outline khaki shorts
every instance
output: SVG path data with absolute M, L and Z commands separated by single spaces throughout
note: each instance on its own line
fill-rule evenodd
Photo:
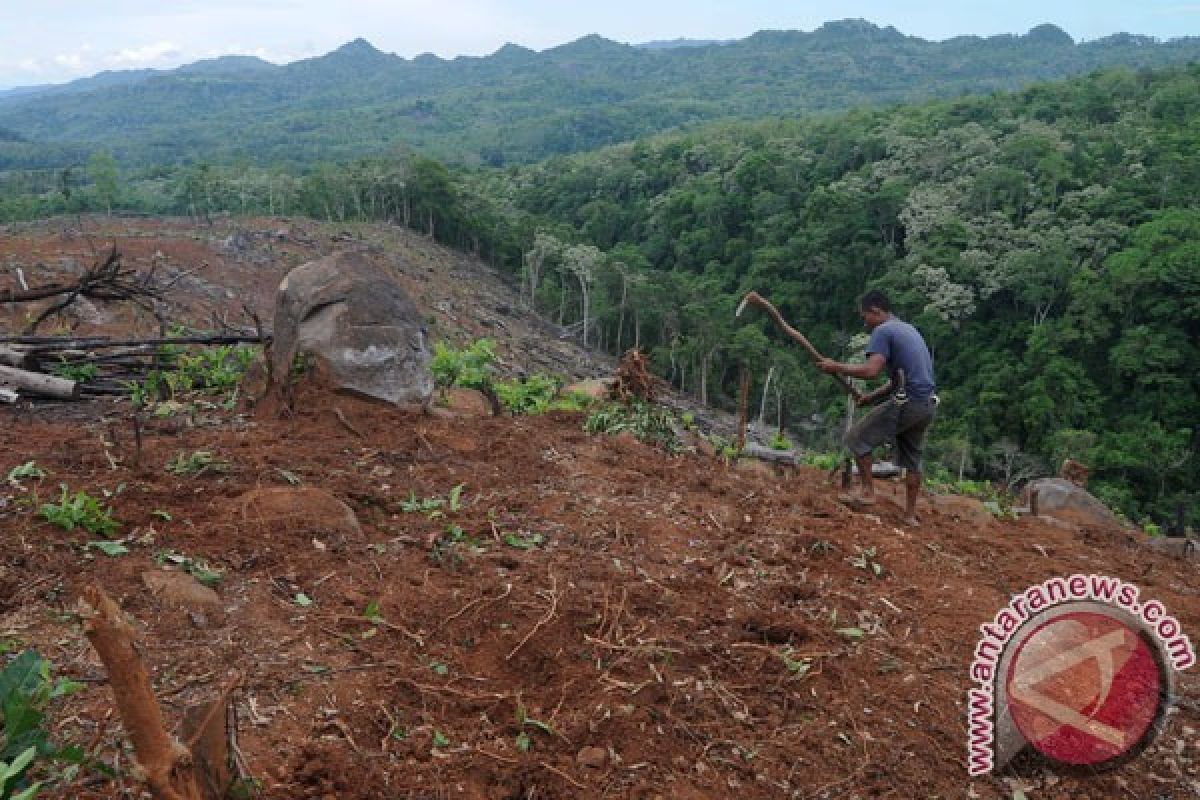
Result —
M 916 472 L 922 472 L 922 456 L 927 430 L 936 415 L 936 402 L 931 398 L 923 400 L 910 400 L 898 405 L 893 398 L 889 398 L 851 427 L 844 439 L 845 445 L 855 457 L 861 457 L 869 454 L 877 447 L 894 438 L 897 446 L 897 466 Z

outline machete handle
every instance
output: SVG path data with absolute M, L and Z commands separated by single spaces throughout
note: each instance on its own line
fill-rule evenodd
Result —
M 825 359 L 802 333 L 793 328 L 785 321 L 780 313 L 771 303 L 756 292 L 751 290 L 743 299 L 739 305 L 735 316 L 739 316 L 748 305 L 754 305 L 764 310 L 777 326 L 789 337 L 800 344 L 815 362 Z M 831 374 L 832 378 L 851 396 L 855 396 L 859 394 L 841 375 Z

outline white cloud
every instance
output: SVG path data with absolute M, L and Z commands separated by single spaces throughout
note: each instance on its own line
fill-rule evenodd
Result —
M 82 69 L 84 62 L 82 55 L 78 53 L 63 53 L 54 56 L 53 61 L 57 66 L 69 69 Z
M 165 40 L 133 48 L 127 48 L 116 52 L 106 57 L 105 61 L 111 65 L 120 66 L 134 66 L 143 65 L 166 59 L 178 57 L 182 52 L 179 46 L 172 41 Z
M 17 68 L 25 72 L 38 73 L 42 72 L 42 67 L 36 59 L 24 59 L 18 62 Z

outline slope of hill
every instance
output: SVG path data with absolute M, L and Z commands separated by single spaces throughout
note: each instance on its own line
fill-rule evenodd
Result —
M 1117 64 L 1140 67 L 1185 62 L 1200 55 L 1200 40 L 1186 38 L 1164 43 L 1125 34 L 1079 45 L 1055 26 L 1041 25 L 1023 36 L 965 37 L 933 43 L 856 19 L 828 23 L 814 32 L 764 31 L 737 42 L 649 48 L 621 44 L 593 36 L 537 53 L 509 45 L 489 57 L 444 60 L 428 54 L 409 60 L 382 53 L 361 38 L 321 57 L 277 67 L 255 59 L 220 59 L 205 67 L 107 74 L 34 93 L 0 95 L 0 124 L 35 140 L 110 150 L 124 164 L 244 159 L 267 163 L 303 163 L 383 153 L 392 147 L 411 146 L 448 161 L 499 164 L 588 149 L 678 126 L 720 118 L 799 114 L 993 91 Z
M 1194 788 L 1197 679 L 1180 680 L 1178 708 L 1155 745 L 1128 767 L 1097 775 L 1054 775 L 1036 764 L 967 785 L 965 702 L 977 629 L 1022 588 L 1055 575 L 1102 572 L 1135 579 L 1190 631 L 1200 630 L 1194 567 L 1149 551 L 1139 533 L 998 519 L 960 504 L 928 503 L 922 529 L 899 529 L 899 508 L 888 499 L 870 516 L 848 512 L 817 472 L 745 472 L 698 453 L 669 455 L 628 438 L 589 438 L 575 413 L 515 418 L 407 414 L 304 387 L 288 418 L 198 408 L 190 418 L 148 418 L 136 441 L 127 404 L 0 409 L 0 475 L 31 459 L 49 474 L 0 487 L 0 631 L 5 648 L 37 647 L 60 674 L 87 681 L 87 689 L 52 706 L 49 720 L 56 739 L 90 744 L 118 777 L 56 774 L 40 797 L 100 800 L 133 783 L 105 678 L 72 611 L 84 586 L 102 585 L 129 613 L 169 719 L 216 694 L 233 668 L 243 675 L 235 698 L 240 756 L 266 798 L 714 798 L 951 797 L 1004 798 L 1045 789 L 1047 797 L 1186 797 Z M 248 301 L 261 310 L 279 276 L 299 261 L 348 245 L 400 270 L 415 298 L 446 333 L 511 332 L 518 350 L 560 349 L 517 311 L 515 297 L 495 316 L 504 289 L 485 268 L 395 229 L 368 225 L 353 232 L 298 221 L 260 220 L 197 227 L 179 220 L 87 221 L 91 236 L 115 239 L 133 264 L 163 261 L 174 276 L 179 315 L 199 321 Z M 55 528 L 34 511 L 59 483 L 109 497 L 126 553 L 100 555 L 90 535 Z M 26 265 L 36 282 L 89 252 L 78 230 L 43 223 L 6 232 L 0 256 Z M 177 606 L 146 591 L 146 579 L 181 564 L 204 570 L 219 592 L 216 607 Z M 347 503 L 358 527 L 321 518 L 317 489 Z M 249 514 L 246 508 L 272 492 L 292 492 L 290 513 Z M 165 466 L 205 452 L 226 466 L 192 474 Z M 413 511 L 413 498 L 442 500 L 440 517 Z M 114 305 L 109 325 L 134 325 Z

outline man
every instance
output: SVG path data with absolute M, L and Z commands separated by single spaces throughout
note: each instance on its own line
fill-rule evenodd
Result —
M 915 512 L 922 479 L 922 454 L 927 429 L 934 418 L 937 402 L 931 356 L 922 335 L 911 325 L 892 315 L 886 294 L 872 289 L 861 298 L 859 312 L 871 337 L 866 349 L 867 359 L 863 364 L 849 364 L 823 359 L 817 364 L 824 372 L 864 379 L 874 378 L 886 367 L 894 390 L 883 404 L 874 409 L 847 432 L 845 443 L 856 461 L 861 479 L 861 493 L 839 496 L 842 501 L 856 508 L 874 505 L 875 497 L 871 467 L 873 450 L 891 438 L 896 438 L 899 466 L 907 470 L 905 524 L 913 526 L 920 524 Z

